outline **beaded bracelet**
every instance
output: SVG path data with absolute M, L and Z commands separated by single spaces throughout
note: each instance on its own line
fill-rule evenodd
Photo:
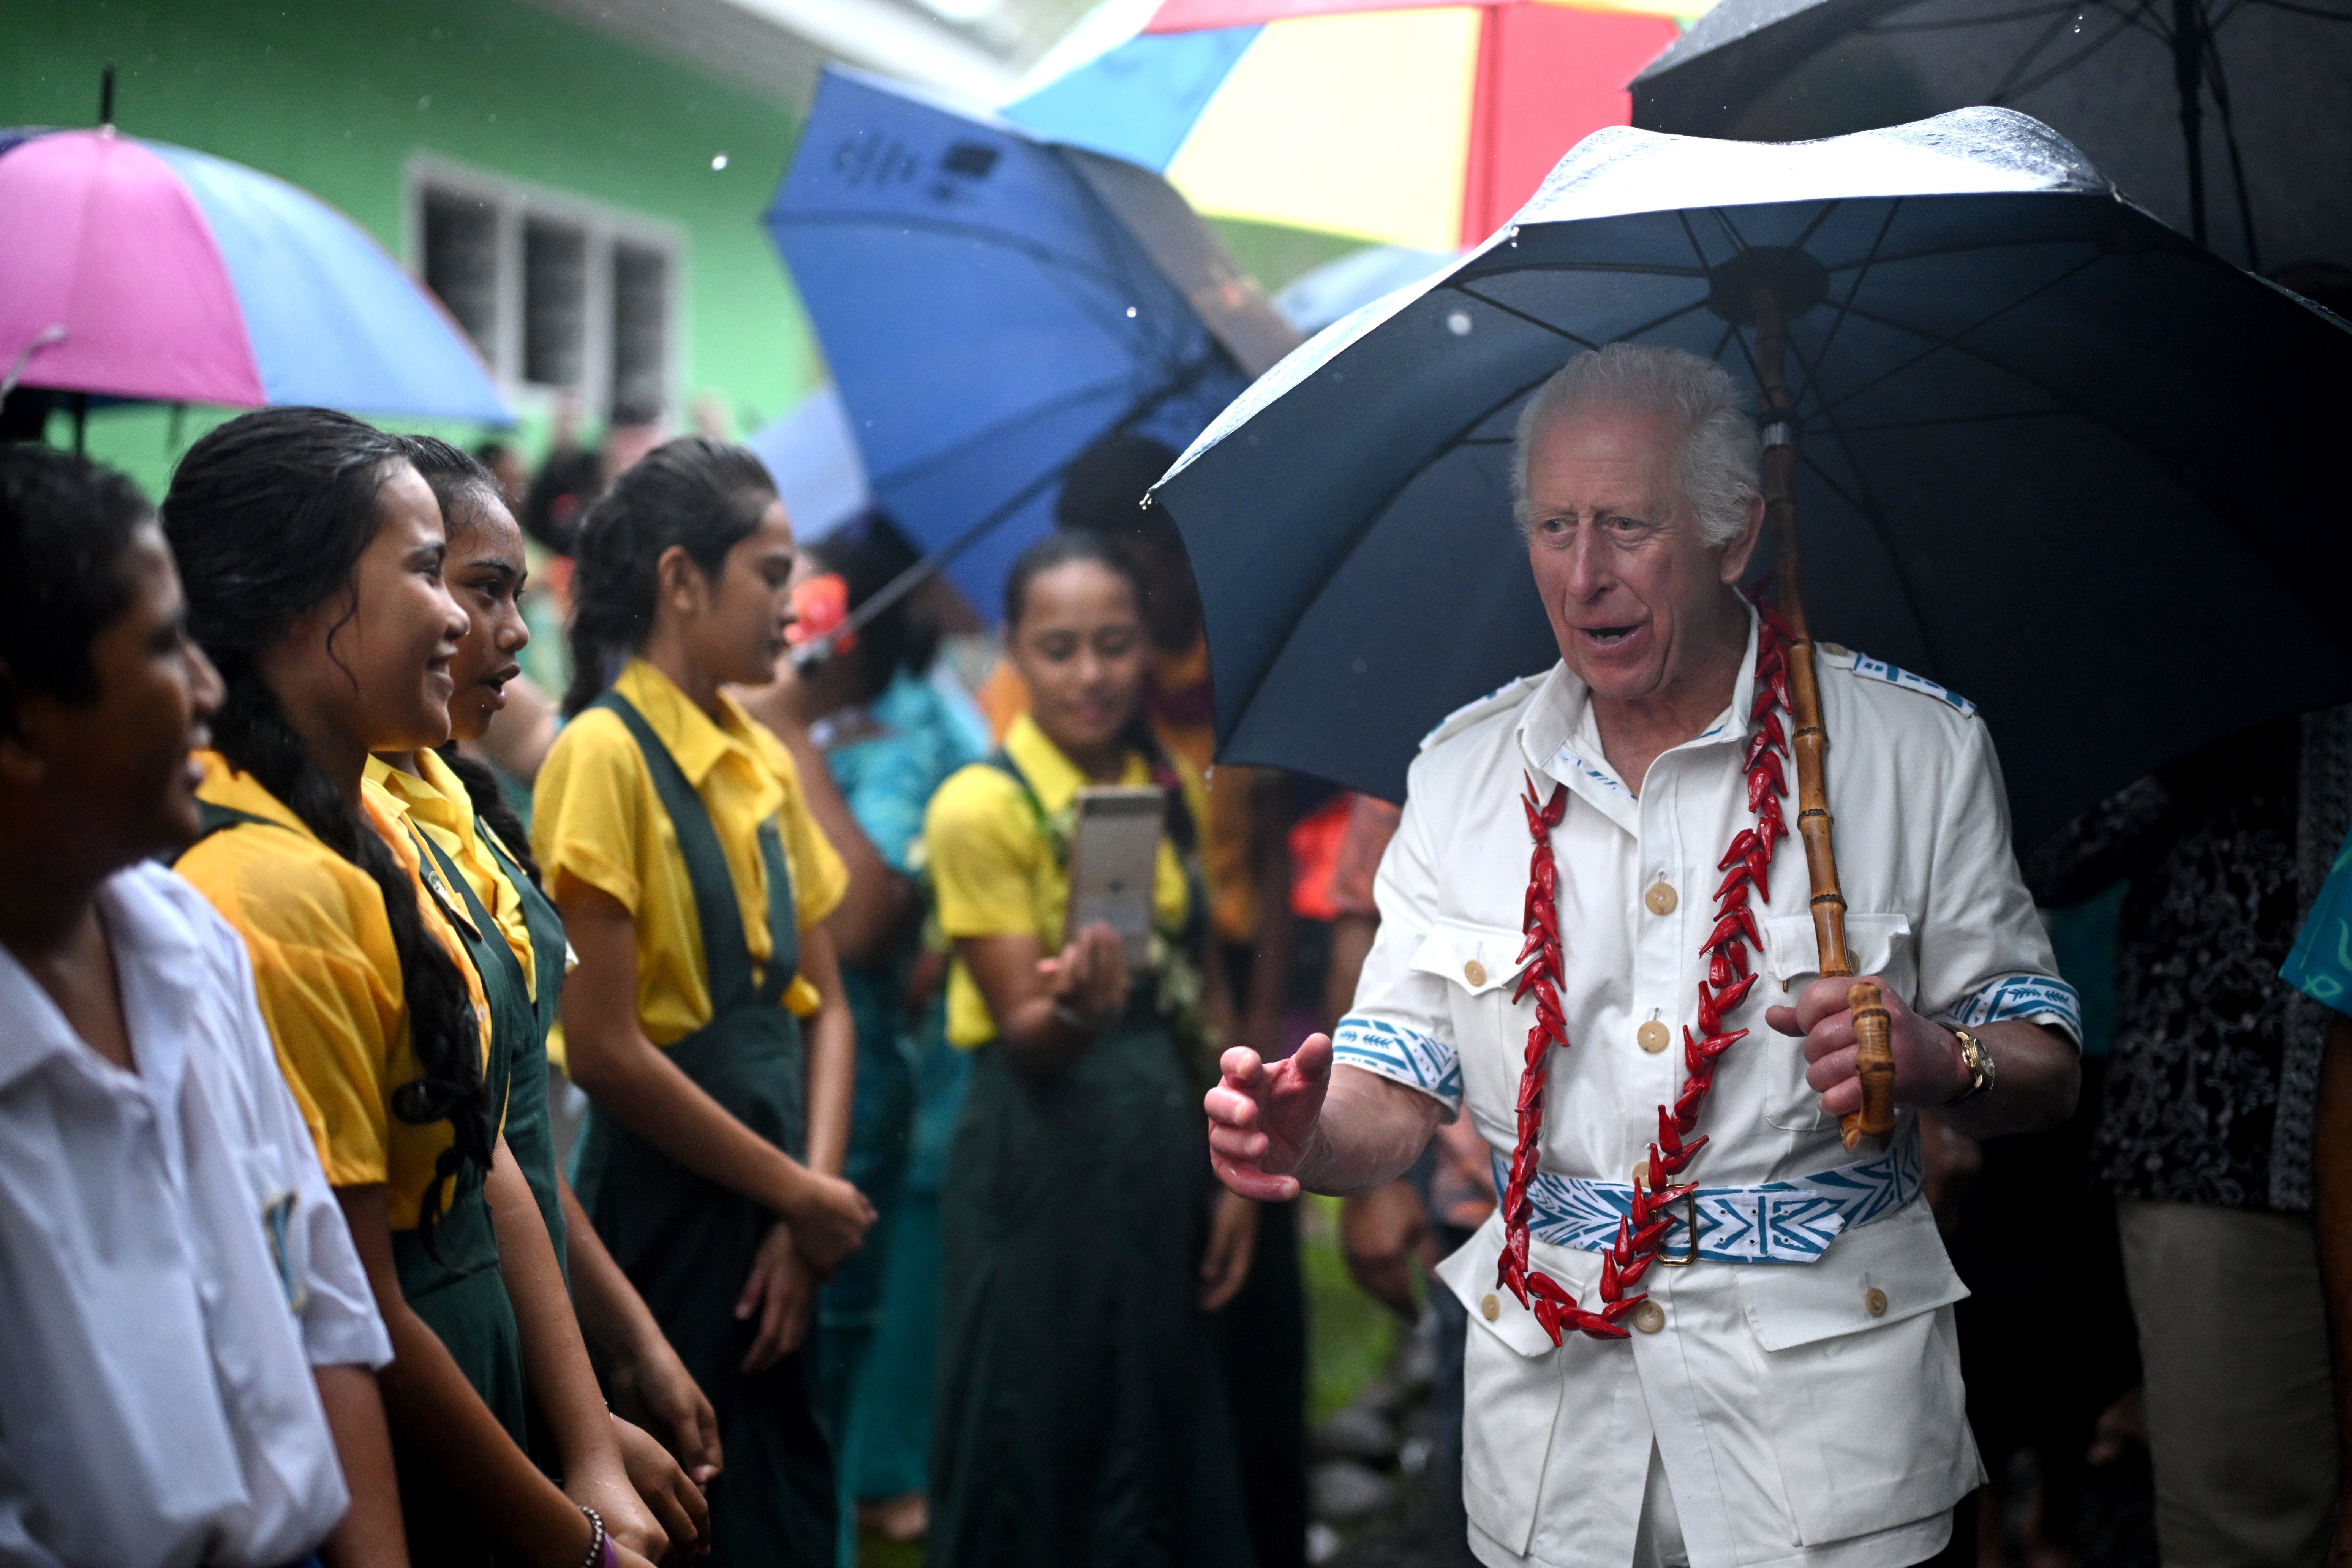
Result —
M 616 1568 L 617 1559 L 604 1524 L 597 1510 L 583 1505 L 580 1510 L 591 1524 L 593 1533 L 591 1545 L 583 1561 L 583 1568 Z

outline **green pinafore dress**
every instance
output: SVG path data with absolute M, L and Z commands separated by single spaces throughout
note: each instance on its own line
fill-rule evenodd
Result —
M 521 898 L 539 979 L 535 1003 L 520 961 L 495 920 L 451 858 L 425 833 L 412 829 L 412 839 L 439 875 L 438 892 L 461 901 L 468 921 L 457 923 L 492 1009 L 494 1048 L 508 1063 L 508 1090 L 503 1136 L 534 1195 L 558 1263 L 568 1282 L 567 1223 L 562 1208 L 547 1100 L 548 1063 L 545 1043 L 560 1001 L 565 941 L 560 915 L 478 819 L 476 827 Z M 551 1478 L 561 1478 L 561 1455 L 535 1394 L 526 1398 L 526 1447 L 536 1463 Z
M 832 1449 L 818 1422 L 814 1332 L 792 1354 L 759 1374 L 740 1370 L 757 1327 L 734 1316 L 734 1305 L 774 1215 L 755 1202 L 688 1171 L 598 1108 L 592 1109 L 580 1159 L 577 1192 L 598 1234 L 641 1294 L 717 1414 L 726 1468 L 709 1491 L 713 1548 L 707 1568 L 830 1568 L 836 1548 Z M 775 823 L 761 823 L 758 840 L 766 877 L 771 961 L 755 979 L 731 876 L 707 808 L 651 727 L 625 699 L 610 691 L 598 703 L 620 718 L 642 752 L 691 880 L 713 1013 L 710 1022 L 667 1047 L 668 1058 L 740 1121 L 795 1159 L 805 1158 L 805 1062 L 799 1022 L 782 1003 L 798 967 L 799 936 L 792 883 Z
M 421 1228 L 394 1231 L 390 1238 L 404 1302 L 435 1333 L 493 1415 L 520 1446 L 527 1441 L 526 1392 L 519 1330 L 501 1274 L 491 1211 L 483 1188 L 487 1172 L 464 1164 L 454 1178 L 428 1242 Z M 479 1568 L 494 1560 L 475 1523 L 457 1515 L 427 1480 L 432 1467 L 410 1445 L 396 1438 L 404 1519 L 413 1562 Z M 494 1124 L 507 1105 L 514 1035 L 500 1016 L 510 1005 L 476 954 L 494 1017 L 486 1080 Z M 484 920 L 470 922 L 459 913 L 449 889 L 464 889 L 464 880 L 439 870 L 427 839 L 416 833 L 413 839 L 425 847 L 425 883 L 470 951 L 478 949 Z M 287 831 L 269 819 L 206 803 L 203 806 L 203 835 L 252 825 Z M 512 963 L 511 951 L 489 926 L 490 938 Z
M 1250 1568 L 1253 1553 L 1222 1368 L 1196 1298 L 1213 1196 L 1197 1079 L 1149 984 L 1139 982 L 1127 1012 L 1060 1073 L 1045 1079 L 1022 1072 L 996 1041 L 976 1050 L 940 1199 L 941 1309 L 928 1563 L 944 1568 Z M 1204 930 L 1202 889 L 1193 877 L 1188 930 Z M 1026 780 L 1002 752 L 992 760 L 1038 803 Z

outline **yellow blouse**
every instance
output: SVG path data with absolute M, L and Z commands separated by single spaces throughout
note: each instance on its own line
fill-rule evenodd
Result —
M 531 841 L 551 888 L 568 875 L 608 893 L 630 910 L 636 922 L 638 1021 L 650 1041 L 665 1047 L 705 1026 L 712 1016 L 691 882 L 651 775 L 636 743 L 616 714 L 593 707 L 567 723 L 542 766 L 535 786 Z M 770 956 L 766 878 L 757 842 L 759 825 L 771 816 L 777 820 L 801 929 L 820 923 L 838 905 L 848 885 L 845 866 L 810 814 L 791 752 L 722 692 L 716 722 L 651 664 L 633 659 L 614 684 L 664 743 L 709 812 L 734 882 L 748 947 L 758 964 Z M 816 992 L 801 978 L 783 1000 L 798 1013 L 814 1011 Z
M 259 1001 L 289 1086 L 315 1141 L 331 1185 L 386 1185 L 392 1228 L 413 1229 L 436 1160 L 455 1137 L 446 1121 L 413 1125 L 391 1115 L 390 1095 L 422 1073 L 411 1047 L 401 970 L 381 891 L 369 874 L 328 847 L 253 777 L 237 773 L 216 752 L 205 752 L 200 799 L 268 820 L 287 829 L 244 827 L 213 834 L 184 855 L 176 867 L 243 935 L 252 959 Z M 412 881 L 425 926 L 448 952 L 465 980 L 478 1021 L 485 1064 L 489 1055 L 489 1011 L 469 958 L 422 879 L 418 852 L 401 824 L 403 807 L 381 788 L 363 783 L 362 806 Z
M 1034 935 L 1050 952 L 1060 950 L 1069 894 L 1068 880 L 1019 784 L 992 764 L 976 763 L 961 769 L 940 787 L 926 814 L 925 841 L 940 926 L 949 939 L 999 935 Z M 1049 816 L 1067 810 L 1087 778 L 1024 712 L 1008 729 L 1003 744 Z M 951 963 L 948 984 L 948 1038 L 958 1047 L 973 1047 L 994 1038 L 998 1030 L 977 983 L 960 955 Z M 1163 837 L 1159 852 L 1154 893 L 1156 924 L 1173 928 L 1184 920 L 1188 897 L 1184 869 L 1173 846 Z M 1178 763 L 1196 824 L 1205 818 L 1205 801 L 1197 780 Z M 1120 783 L 1138 785 L 1152 782 L 1145 759 L 1130 752 Z
M 467 787 L 441 757 L 429 750 L 415 753 L 422 776 L 408 774 L 372 756 L 366 763 L 365 778 L 400 803 L 414 825 L 455 864 L 476 897 L 489 912 L 519 962 L 534 1004 L 538 980 L 533 944 L 520 896 L 486 840 L 491 831 L 479 822 Z

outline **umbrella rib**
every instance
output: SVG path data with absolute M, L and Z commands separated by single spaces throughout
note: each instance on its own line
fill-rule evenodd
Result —
M 1878 258 L 1880 250 L 1904 205 L 1904 198 L 1897 196 L 1890 205 L 1878 232 L 1856 271 L 1851 286 L 1815 356 L 1817 360 L 1825 360 L 1858 296 L 1861 288 Z M 1818 400 L 1822 395 L 1817 382 L 1811 382 L 1812 367 L 1806 365 L 1810 386 Z
M 1598 349 L 1599 344 L 1545 321 L 1535 315 L 1457 282 L 1451 286 L 1456 292 L 1504 313 L 1589 349 Z
M 2143 7 L 2121 16 L 2115 26 L 2059 63 L 2032 77 L 2019 81 L 2014 74 L 1994 97 L 1996 101 L 2007 97 L 2025 95 L 2080 65 L 2139 24 L 2138 16 Z
M 1455 435 L 1440 443 L 1387 491 L 1392 500 L 1427 470 L 1462 445 L 1504 445 L 1500 438 L 1476 439 L 1472 433 L 1504 408 L 1555 373 L 1548 370 L 1535 379 L 1523 382 L 1457 426 Z M 1298 633 L 1305 616 L 1295 616 L 1289 630 L 1251 679 L 1248 692 L 1232 710 L 1237 714 L 1245 710 L 1263 689 L 1266 675 L 1279 664 Z M 1321 576 L 1326 585 L 1337 576 L 1387 510 L 1385 506 L 1354 531 L 1345 547 L 1333 552 Z
M 1945 348 L 1957 346 L 1958 339 L 1989 324 L 2049 289 L 2064 283 L 2104 258 L 2104 252 L 2096 253 L 2006 303 L 1941 337 L 1931 337 L 1920 328 L 1882 316 L 1855 303 L 1848 307 L 1852 314 L 1906 334 L 1928 339 L 1927 345 L 1914 355 L 1839 396 L 1833 403 L 1825 397 L 1819 411 L 1826 417 L 1833 416 L 1838 408 L 1908 370 Z
M 2062 405 L 2053 404 L 2051 407 L 1868 423 L 1841 425 L 1835 427 L 1851 434 L 1871 434 L 1908 430 L 1953 427 L 2062 416 L 2071 412 Z
M 1843 205 L 1842 198 L 1832 198 L 1825 202 L 1818 213 L 1789 244 L 1788 248 L 1802 250 L 1806 244 L 1827 220 Z
M 1989 103 L 2001 103 L 2016 89 L 2018 81 L 2066 26 L 2068 15 L 2062 13 L 2037 37 L 1986 96 Z
M 1712 275 L 1706 267 L 1683 267 L 1656 264 L 1580 261 L 1531 261 L 1523 263 L 1496 266 L 1484 271 L 1468 272 L 1452 280 L 1451 286 L 1458 288 L 1467 282 L 1480 282 L 1488 278 L 1542 272 L 1591 272 L 1629 277 L 1706 278 Z
M 1945 348 L 2033 388 L 2052 399 L 2056 411 L 2100 427 L 2141 453 L 2163 471 L 2171 472 L 2171 464 L 2165 454 L 2148 450 L 2137 437 L 2089 405 L 2080 405 L 2032 375 L 1981 351 L 1946 338 L 1927 352 L 1927 355 Z M 1891 320 L 1883 319 L 1858 308 L 1855 313 L 1896 331 L 1916 331 Z M 1838 400 L 1843 405 L 1859 394 L 1859 390 Z M 1918 363 L 1926 354 L 1906 362 L 1905 368 Z M 1822 416 L 1834 419 L 1833 414 L 1825 407 Z M 1886 378 L 1883 375 L 1869 384 L 1876 385 Z
M 1811 393 L 1821 416 L 1853 474 L 1861 492 L 1859 498 L 1847 498 L 1878 541 L 1894 571 L 1896 583 L 1931 659 L 1939 670 L 1942 666 L 1920 595 L 1906 572 L 1890 530 L 1872 494 L 1868 471 L 1862 462 L 1835 412 L 1826 406 L 1817 366 L 1827 354 L 1826 342 L 1819 353 L 1810 358 L 1791 341 L 1789 348 L 1806 375 L 1807 390 Z M 1801 445 L 1799 458 L 1832 489 L 1840 489 L 1820 463 L 1811 460 Z
M 2019 10 L 1948 19 L 1909 22 L 1873 21 L 1857 27 L 1856 32 L 1884 35 L 1943 31 L 2032 19 L 2055 14 L 2070 15 L 2084 8 L 2074 0 L 2062 0 L 2057 5 L 2039 5 Z

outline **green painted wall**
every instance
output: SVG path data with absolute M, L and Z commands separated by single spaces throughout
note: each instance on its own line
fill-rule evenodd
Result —
M 0 124 L 92 122 L 103 65 L 118 67 L 116 121 L 126 133 L 184 144 L 248 163 L 295 182 L 343 209 L 400 254 L 405 162 L 419 151 L 670 223 L 687 234 L 683 386 L 718 392 L 741 431 L 782 411 L 815 374 L 811 337 L 759 218 L 786 164 L 796 123 L 789 111 L 514 0 L 0 0 Z M 192 409 L 177 425 L 166 411 L 131 408 L 91 416 L 91 455 L 124 467 L 157 495 L 178 449 L 222 416 Z M 525 436 L 533 447 L 544 438 L 544 417 L 526 418 Z

